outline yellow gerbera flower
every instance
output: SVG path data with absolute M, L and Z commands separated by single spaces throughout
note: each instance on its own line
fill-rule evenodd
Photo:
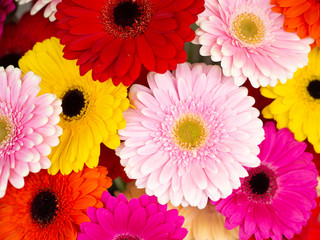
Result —
M 293 132 L 297 141 L 304 141 L 307 137 L 309 142 L 313 145 L 316 152 L 320 154 L 320 123 L 319 125 L 320 117 L 320 70 L 319 66 L 320 58 L 320 49 L 316 46 L 309 54 L 309 62 L 307 66 L 295 72 L 294 76 L 284 84 L 278 83 L 275 87 L 271 88 L 272 87 L 261 88 L 262 95 L 268 98 L 274 99 L 274 101 L 263 109 L 262 114 L 265 118 L 271 119 L 272 118 L 277 121 L 277 128 L 289 128 L 291 132 Z
M 125 121 L 122 113 L 129 107 L 129 101 L 127 98 L 127 88 L 121 84 L 115 87 L 110 79 L 102 84 L 98 81 L 93 81 L 90 73 L 80 77 L 78 65 L 76 67 L 76 61 L 70 61 L 63 58 L 62 46 L 57 38 L 51 38 L 35 45 L 34 48 L 26 53 L 19 62 L 19 66 L 24 73 L 32 71 L 43 79 L 40 84 L 41 89 L 40 94 L 47 93 L 52 93 L 62 100 L 62 105 L 63 111 L 60 116 L 60 125 L 63 129 L 63 133 L 60 138 L 60 143 L 57 147 L 53 148 L 49 158 L 52 164 L 51 168 L 48 170 L 50 174 L 55 174 L 60 170 L 62 174 L 68 174 L 73 170 L 77 172 L 83 169 L 85 163 L 90 168 L 97 166 L 100 153 L 100 143 L 102 142 L 108 147 L 114 149 L 118 147 L 120 142 L 117 130 L 125 127 Z

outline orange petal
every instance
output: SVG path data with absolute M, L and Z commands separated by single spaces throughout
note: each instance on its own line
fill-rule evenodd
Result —
M 278 5 L 281 7 L 291 7 L 296 6 L 302 4 L 306 2 L 306 0 L 278 0 Z
M 296 27 L 303 25 L 301 24 L 305 24 L 305 21 L 303 16 L 297 16 L 299 17 L 291 18 L 285 18 L 284 21 L 284 25 L 290 28 L 298 28 Z
M 293 18 L 305 13 L 312 5 L 312 3 L 308 2 L 306 2 L 297 6 L 285 8 L 283 12 L 283 15 L 290 18 Z
M 75 201 L 73 208 L 76 209 L 85 209 L 91 206 L 94 206 L 96 204 L 97 200 L 97 199 L 91 196 L 86 196 L 83 198 L 79 199 Z
M 318 21 L 314 24 L 310 26 L 309 27 L 309 32 L 311 37 L 315 38 L 315 39 L 320 37 L 320 19 L 318 19 Z
M 307 23 L 310 25 L 314 24 L 318 19 L 319 17 L 319 5 L 314 5 L 314 6 L 310 8 L 307 12 L 304 13 L 304 17 Z
M 300 38 L 305 38 L 309 35 L 308 32 L 308 27 L 306 25 L 302 25 L 297 28 L 297 33 Z

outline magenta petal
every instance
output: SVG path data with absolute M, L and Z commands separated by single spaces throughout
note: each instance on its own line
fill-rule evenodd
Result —
M 269 212 L 269 210 L 265 205 L 261 204 L 257 204 L 255 210 L 255 217 L 257 226 L 258 226 L 263 233 L 268 233 L 270 230 L 271 225 L 272 221 L 271 216 Z
M 89 207 L 87 210 L 87 214 L 90 219 L 90 221 L 94 223 L 98 223 L 98 220 L 96 215 L 97 209 L 93 207 Z
M 120 202 L 115 209 L 114 216 L 114 220 L 117 227 L 120 232 L 126 232 L 128 228 L 129 213 L 129 209 L 126 203 Z
M 105 234 L 106 234 L 101 227 L 101 226 L 98 225 L 93 223 L 89 223 L 84 229 L 85 233 L 92 239 L 99 240 L 105 240 Z
M 116 232 L 116 228 L 113 215 L 111 212 L 106 209 L 102 208 L 99 208 L 97 211 L 97 216 L 98 222 L 105 232 L 106 235 L 110 236 L 114 236 L 114 235 Z
M 293 224 L 290 222 L 299 222 L 303 221 L 303 215 L 299 209 L 294 205 L 289 202 L 285 202 L 279 199 L 274 199 L 272 206 L 277 212 L 282 221 L 283 219 L 288 225 Z
M 133 211 L 130 217 L 128 225 L 128 232 L 135 234 L 141 233 L 145 225 L 147 219 L 145 218 L 147 217 L 145 209 L 141 207 L 139 207 Z

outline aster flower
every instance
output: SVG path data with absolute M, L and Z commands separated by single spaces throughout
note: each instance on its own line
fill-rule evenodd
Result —
M 169 210 L 170 209 L 176 209 L 179 211 L 179 215 L 184 216 L 185 220 L 182 226 L 188 230 L 188 233 L 184 240 L 239 240 L 239 232 L 238 228 L 230 230 L 227 230 L 224 226 L 225 217 L 216 211 L 213 205 L 209 204 L 203 209 L 199 209 L 195 207 L 180 207 L 182 206 L 174 207 L 169 201 L 167 206 Z M 126 188 L 123 192 L 127 199 L 138 198 L 145 193 L 144 189 L 138 189 L 135 185 L 134 181 L 132 181 L 126 185 Z
M 65 59 L 76 59 L 82 76 L 92 68 L 92 76 L 94 80 L 105 81 L 111 77 L 116 86 L 121 82 L 128 87 L 138 78 L 142 65 L 150 71 L 161 73 L 175 69 L 178 63 L 186 62 L 186 54 L 184 48 L 184 43 L 193 40 L 195 35 L 190 25 L 197 20 L 197 15 L 204 10 L 204 0 L 192 0 L 188 1 L 172 0 L 97 0 L 93 1 L 87 0 L 64 0 L 57 6 L 58 10 L 56 17 L 58 21 L 57 25 L 60 29 L 59 34 L 61 44 L 66 45 L 63 50 Z
M 119 177 L 125 182 L 129 182 L 133 180 L 129 179 L 124 171 L 124 167 L 120 164 L 120 157 L 115 154 L 115 150 L 107 147 L 103 144 L 101 144 L 100 147 L 99 166 L 103 166 L 107 168 L 109 172 L 109 177 L 114 180 L 115 179 Z
M 297 1 L 287 0 L 271 0 L 270 3 L 275 6 L 271 9 L 276 12 L 280 13 L 284 16 L 283 27 L 287 32 L 296 32 L 300 38 L 305 38 L 310 36 L 316 40 L 316 44 L 320 47 L 320 5 L 319 1 L 315 0 L 301 0 Z
M 0 198 L 5 195 L 8 181 L 16 188 L 22 188 L 24 185 L 24 177 L 31 172 L 38 172 L 42 169 L 46 169 L 50 167 L 50 161 L 47 156 L 51 151 L 51 147 L 58 145 L 59 142 L 58 138 L 62 132 L 61 128 L 57 125 L 61 111 L 61 101 L 52 94 L 46 94 L 36 97 L 40 90 L 39 85 L 41 78 L 28 71 L 22 78 L 20 69 L 10 66 L 5 69 L 0 66 Z
M 89 221 L 86 211 L 88 207 L 102 207 L 103 205 L 100 199 L 103 192 L 107 188 L 111 186 L 111 179 L 106 176 L 108 172 L 106 168 L 102 167 L 91 169 L 87 168 L 82 171 L 65 176 L 59 173 L 53 176 L 48 174 L 47 171 L 42 171 L 36 174 L 30 174 L 26 179 L 25 187 L 19 190 L 12 187 L 8 188 L 7 195 L 2 199 L 0 199 L 0 239 L 5 240 L 32 240 L 36 239 L 57 240 L 75 240 L 81 223 L 85 221 Z
M 13 1 L 14 0 L 1 0 L 0 5 L 0 39 L 3 31 L 4 22 L 6 18 L 7 15 L 15 9 L 15 5 Z
M 221 61 L 221 65 L 226 76 L 233 76 L 234 80 L 237 85 L 242 85 L 248 78 L 253 87 L 266 86 L 275 86 L 279 79 L 282 83 L 286 82 L 287 78 L 291 78 L 296 70 L 306 65 L 308 61 L 307 55 L 310 50 L 309 44 L 313 42 L 312 38 L 300 39 L 296 34 L 285 32 L 282 28 L 283 20 L 283 16 L 272 11 L 268 0 L 207 0 L 205 4 L 206 10 L 199 17 L 197 24 L 200 28 L 196 30 L 196 37 L 194 42 L 203 46 L 200 49 L 200 54 L 204 56 L 210 56 L 213 61 Z
M 137 188 L 146 188 L 146 194 L 158 196 L 158 200 L 162 205 L 170 200 L 175 207 L 180 204 L 184 206 L 190 205 L 205 208 L 209 197 L 216 200 L 227 197 L 234 189 L 240 186 L 239 178 L 247 176 L 247 172 L 243 166 L 257 167 L 260 162 L 257 156 L 259 152 L 258 144 L 263 140 L 264 134 L 261 120 L 258 119 L 259 111 L 251 106 L 254 102 L 253 98 L 247 96 L 247 89 L 238 87 L 233 83 L 232 78 L 223 76 L 220 67 L 201 64 L 192 65 L 185 63 L 178 66 L 177 70 L 171 74 L 168 70 L 165 74 L 149 73 L 148 78 L 150 89 L 140 85 L 132 85 L 129 95 L 131 102 L 135 107 L 127 110 L 124 114 L 127 124 L 126 128 L 119 131 L 120 138 L 124 141 L 116 151 L 119 156 L 129 178 L 136 179 Z
M 309 55 L 309 62 L 307 66 L 302 69 L 299 69 L 289 81 L 285 84 L 279 84 L 273 88 L 262 88 L 261 93 L 266 97 L 274 100 L 272 103 L 263 109 L 262 114 L 265 118 L 271 119 L 273 118 L 277 123 L 277 128 L 289 128 L 291 132 L 293 132 L 296 140 L 303 141 L 307 138 L 310 143 L 314 146 L 316 152 L 320 154 L 320 126 L 317 119 L 320 119 L 320 73 L 318 65 L 320 58 L 320 48 L 314 48 Z
M 56 7 L 59 2 L 60 4 L 61 0 L 35 0 L 35 4 L 32 7 L 30 13 L 32 15 L 34 15 L 44 8 L 43 15 L 45 18 L 49 18 L 50 21 L 56 21 L 55 14 L 57 11 Z M 16 0 L 16 2 L 17 2 L 21 5 L 33 1 L 31 0 Z
M 72 170 L 77 171 L 82 170 L 85 164 L 91 168 L 98 165 L 100 150 L 100 143 L 104 143 L 108 147 L 114 149 L 119 146 L 120 141 L 117 130 L 125 127 L 125 121 L 121 113 L 128 108 L 129 104 L 127 97 L 127 89 L 122 84 L 115 87 L 110 79 L 104 83 L 94 82 L 89 74 L 82 77 L 79 74 L 79 69 L 76 65 L 75 61 L 69 61 L 63 58 L 62 47 L 57 38 L 51 38 L 35 45 L 32 51 L 27 52 L 25 56 L 18 62 L 23 72 L 29 71 L 31 69 L 42 78 L 40 86 L 42 93 L 55 93 L 62 101 L 62 107 L 61 120 L 58 125 L 63 128 L 63 133 L 60 138 L 61 143 L 56 147 L 52 149 L 52 153 L 49 155 L 52 165 L 48 173 L 55 174 L 60 170 L 62 174 L 69 174 Z
M 292 133 L 286 127 L 276 132 L 274 123 L 269 122 L 264 125 L 265 135 L 265 139 L 260 145 L 260 151 L 259 157 L 261 161 L 261 165 L 256 168 L 248 168 L 249 176 L 243 179 L 240 188 L 236 190 L 228 197 L 216 203 L 216 210 L 222 213 L 226 217 L 225 228 L 230 229 L 239 226 L 239 232 L 240 240 L 247 239 L 253 234 L 257 240 L 265 239 L 270 237 L 274 240 L 281 240 L 283 236 L 289 239 L 293 237 L 294 233 L 300 233 L 303 227 L 307 222 L 311 215 L 311 209 L 316 207 L 315 199 L 317 195 L 315 187 L 317 186 L 317 172 L 314 164 L 312 161 L 313 155 L 305 151 L 306 143 L 295 141 Z
M 101 239 L 105 239 L 122 240 L 126 239 L 131 240 L 154 239 L 181 240 L 186 236 L 187 230 L 181 227 L 185 218 L 178 216 L 178 210 L 167 210 L 166 205 L 160 205 L 154 196 L 143 195 L 138 199 L 131 199 L 129 202 L 123 194 L 120 194 L 116 197 L 111 196 L 107 191 L 102 194 L 101 200 L 104 204 L 104 208 L 89 208 L 87 212 L 91 222 L 85 222 L 80 225 L 81 231 L 78 235 L 78 240 Z
M 18 68 L 18 60 L 29 50 L 33 47 L 36 42 L 40 42 L 55 35 L 57 30 L 55 26 L 42 16 L 43 12 L 40 12 L 32 17 L 28 12 L 24 14 L 19 21 L 18 24 L 12 23 L 8 23 L 4 25 L 4 29 L 3 34 L 1 39 L 0 37 L 0 66 L 6 67 L 12 65 Z

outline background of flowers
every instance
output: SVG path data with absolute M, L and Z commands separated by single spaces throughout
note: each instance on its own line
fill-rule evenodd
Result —
M 205 210 L 199 210 L 190 207 L 179 209 L 180 214 L 186 215 L 185 217 L 193 220 L 186 221 L 185 226 L 189 231 L 188 237 L 196 239 L 206 239 L 202 236 L 212 236 L 208 239 L 219 239 L 217 235 L 219 233 L 224 236 L 222 239 L 227 239 L 226 235 L 230 237 L 230 239 L 237 239 L 237 234 L 233 232 L 227 232 L 224 227 L 214 229 L 207 223 L 212 221 L 212 225 L 222 224 L 221 218 L 214 219 L 218 214 L 216 214 L 210 205 Z M 39 31 L 32 31 L 32 33 L 40 33 L 28 45 L 25 36 L 30 34 L 30 24 L 28 30 L 23 30 L 29 26 L 20 26 L 20 30 L 14 29 L 13 25 L 11 30 L 5 31 L 1 41 L 5 41 L 0 46 L 5 46 L 3 50 L 10 49 L 10 43 L 15 51 L 17 50 L 17 42 L 20 41 L 22 46 L 20 55 L 23 55 L 27 50 L 31 49 L 35 41 L 40 41 L 50 36 L 43 31 L 48 29 L 45 23 Z M 125 182 L 129 182 L 129 180 L 123 171 L 118 158 L 113 154 L 115 153 L 101 144 L 101 150 L 99 164 L 107 167 L 110 178 L 114 179 L 120 175 Z M 255 106 L 260 111 L 269 104 L 268 99 L 262 97 L 259 91 L 246 82 L 245 85 L 249 90 L 249 95 L 254 96 L 256 101 Z M 310 237 L 310 239 L 317 239 L 317 224 L 319 224 L 318 220 L 313 221 L 313 219 L 317 219 L 317 210 L 313 210 L 314 214 L 309 222 L 313 224 L 310 228 L 305 228 L 302 233 L 303 235 L 302 239 L 307 239 L 306 236 Z M 193 46 L 189 45 L 190 50 L 187 50 L 189 57 L 189 61 L 194 61 L 194 59 L 198 58 L 198 50 Z M 8 222 L 2 221 L 1 229 L 9 229 L 2 234 L 8 234 L 3 236 L 10 234 L 16 230 L 9 228 Z M 66 234 L 72 227 L 68 226 L 59 238 L 64 239 L 71 239 L 75 236 L 69 236 Z M 15 210 L 8 210 L 9 207 L 1 205 L 5 215 L 14 215 Z M 314 156 L 314 162 L 319 165 L 317 155 L 313 150 L 313 148 L 309 143 L 307 151 L 312 152 Z M 137 82 L 147 86 L 145 76 L 146 72 L 145 70 Z M 114 181 L 113 187 L 117 186 L 117 187 L 122 189 L 123 182 L 118 179 Z M 73 215 L 81 216 L 86 213 L 87 206 L 81 206 L 81 212 Z M 78 224 L 89 218 L 78 218 L 74 221 Z M 112 184 L 105 182 L 103 186 L 100 190 L 100 196 L 102 188 L 106 188 Z M 88 205 L 92 206 L 102 206 L 100 201 Z M 25 66 L 25 72 L 28 70 L 32 70 L 32 66 Z M 34 20 L 35 22 L 40 21 L 42 14 L 37 14 L 38 20 Z M 30 19 L 25 21 L 25 25 L 28 25 L 32 20 Z M 189 216 L 188 209 L 195 217 Z M 209 62 L 208 59 L 203 59 L 202 57 L 201 61 Z M 64 173 L 70 173 L 71 170 L 68 170 Z M 22 194 L 18 190 L 16 194 Z M 111 155 L 114 160 L 111 162 Z M 16 36 L 17 34 L 21 34 L 21 36 Z M 19 239 L 18 235 L 14 236 Z M 23 65 L 19 66 L 23 69 Z M 106 161 L 102 161 L 105 159 L 109 159 Z M 129 185 L 131 189 L 132 183 Z M 182 214 L 185 210 L 186 214 Z M 48 21 L 46 24 L 50 25 Z M 141 193 L 139 195 L 135 195 L 137 198 Z M 295 238 L 299 237 L 297 234 Z M 87 203 L 87 201 L 82 201 Z M 30 230 L 32 233 L 32 228 Z

